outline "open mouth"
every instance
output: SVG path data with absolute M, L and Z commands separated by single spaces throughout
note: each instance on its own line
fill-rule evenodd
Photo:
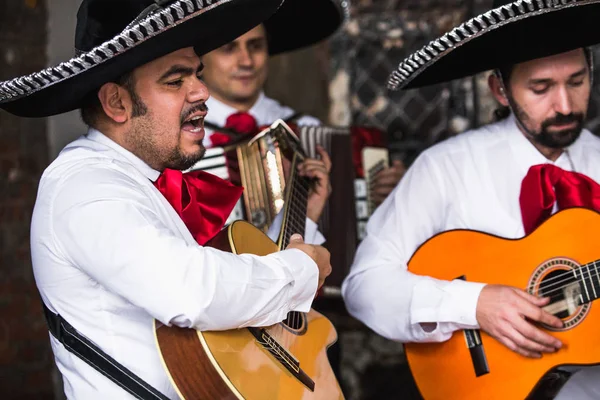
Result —
M 198 133 L 202 131 L 204 127 L 204 117 L 200 115 L 198 115 L 191 118 L 182 125 L 182 129 L 189 132 L 194 133 Z

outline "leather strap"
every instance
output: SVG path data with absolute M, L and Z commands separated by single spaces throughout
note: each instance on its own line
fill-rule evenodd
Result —
M 169 400 L 169 398 L 162 394 L 104 352 L 96 345 L 82 335 L 59 315 L 55 314 L 49 310 L 47 306 L 42 301 L 45 316 L 51 334 L 71 352 L 80 358 L 136 398 L 144 400 Z

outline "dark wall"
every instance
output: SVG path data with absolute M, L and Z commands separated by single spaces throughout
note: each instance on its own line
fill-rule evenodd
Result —
M 30 221 L 39 179 L 48 162 L 48 148 L 46 138 L 46 121 L 17 118 L 0 110 L 0 399 L 53 399 L 53 389 L 51 375 L 53 359 L 50 352 L 48 335 L 32 273 L 29 240 Z M 0 81 L 42 69 L 46 66 L 47 18 L 46 2 L 33 0 L 1 0 L 0 5 Z

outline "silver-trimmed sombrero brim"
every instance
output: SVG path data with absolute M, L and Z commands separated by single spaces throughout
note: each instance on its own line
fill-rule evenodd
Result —
M 26 117 L 43 117 L 63 113 L 81 107 L 80 102 L 86 94 L 103 84 L 143 64 L 179 49 L 193 46 L 199 54 L 208 52 L 234 39 L 262 22 L 274 13 L 281 4 L 282 0 L 179 0 L 166 7 L 149 15 L 139 22 L 129 26 L 114 38 L 91 50 L 58 65 L 41 71 L 0 83 L 0 107 L 16 115 Z
M 600 31 L 598 24 L 600 13 L 600 0 L 520 0 L 496 8 L 469 20 L 408 56 L 388 78 L 388 89 L 394 90 L 415 88 L 453 80 L 503 66 L 561 53 L 581 47 L 586 47 L 600 42 Z

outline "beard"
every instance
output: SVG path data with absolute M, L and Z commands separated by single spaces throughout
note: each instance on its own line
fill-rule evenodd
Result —
M 180 170 L 186 170 L 192 167 L 205 156 L 206 149 L 200 140 L 197 141 L 198 150 L 192 153 L 184 153 L 179 145 L 168 148 L 158 142 L 157 138 L 161 136 L 155 133 L 162 130 L 163 125 L 154 119 L 152 114 L 140 98 L 138 97 L 134 102 L 134 109 L 142 112 L 132 113 L 132 120 L 135 121 L 130 132 L 125 136 L 129 150 L 143 160 L 154 169 L 161 170 L 165 168 Z M 207 106 L 203 103 L 194 105 L 183 111 L 180 120 L 180 126 L 194 113 L 198 111 L 207 111 Z M 177 137 L 177 143 L 181 142 L 180 131 Z
M 526 131 L 533 141 L 545 147 L 555 149 L 561 149 L 569 146 L 575 142 L 579 137 L 583 129 L 585 117 L 585 113 L 571 113 L 566 115 L 558 113 L 553 117 L 542 121 L 539 131 L 532 130 L 527 127 L 527 123 L 532 120 L 522 108 L 513 102 L 513 106 L 517 118 L 521 125 Z M 549 131 L 551 127 L 568 124 L 575 123 L 574 127 L 566 129 Z
M 171 153 L 167 159 L 164 164 L 166 168 L 178 170 L 186 170 L 192 167 L 199 161 L 204 157 L 206 150 L 201 141 L 198 144 L 200 149 L 194 153 L 190 154 L 183 154 L 179 148 L 175 148 Z

